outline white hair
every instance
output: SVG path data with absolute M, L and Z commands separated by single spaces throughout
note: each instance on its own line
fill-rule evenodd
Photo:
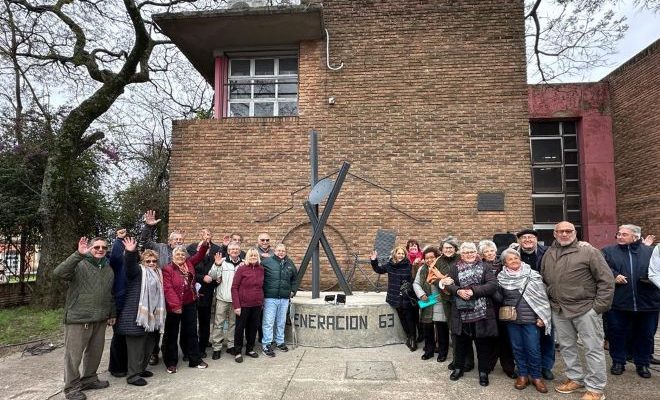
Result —
M 462 253 L 467 250 L 476 251 L 477 251 L 477 249 L 476 245 L 472 242 L 464 242 L 460 245 L 459 249 L 459 253 Z
M 496 251 L 497 251 L 497 247 L 495 243 L 493 241 L 489 240 L 481 240 L 478 245 L 478 250 L 479 254 L 483 255 L 484 252 L 488 249 L 492 249 Z
M 641 236 L 641 228 L 638 226 L 631 224 L 624 224 L 619 227 L 621 230 L 621 228 L 630 230 L 635 238 L 635 240 L 639 239 Z

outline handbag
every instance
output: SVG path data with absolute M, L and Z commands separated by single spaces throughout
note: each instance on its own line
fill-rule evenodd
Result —
M 519 305 L 530 279 L 531 273 L 527 279 L 523 289 L 517 302 L 515 306 L 501 306 L 499 310 L 499 320 L 504 321 L 515 321 L 517 318 L 517 308 Z
M 461 310 L 465 311 L 474 309 L 476 305 L 476 301 L 473 299 L 465 300 L 459 296 L 455 296 L 454 300 L 457 310 Z

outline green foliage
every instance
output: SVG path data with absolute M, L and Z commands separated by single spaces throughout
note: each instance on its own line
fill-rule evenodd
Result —
M 38 339 L 53 339 L 59 336 L 63 330 L 62 326 L 63 322 L 63 309 L 47 310 L 37 309 L 32 307 L 24 306 L 23 307 L 0 309 L 0 345 L 16 344 Z

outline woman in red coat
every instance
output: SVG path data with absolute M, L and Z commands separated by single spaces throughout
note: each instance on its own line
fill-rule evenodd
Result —
M 242 355 L 243 339 L 245 334 L 246 348 L 246 355 L 256 359 L 258 355 L 254 350 L 256 336 L 257 330 L 261 323 L 261 313 L 264 300 L 263 284 L 264 280 L 264 270 L 260 263 L 260 259 L 259 252 L 255 249 L 251 249 L 246 252 L 245 262 L 239 266 L 234 276 L 231 289 L 233 306 L 236 316 L 236 322 L 234 343 L 235 353 L 235 361 L 239 363 L 243 361 Z
M 173 249 L 172 262 L 165 267 L 162 272 L 167 314 L 165 325 L 163 341 L 163 357 L 168 373 L 176 373 L 178 360 L 178 342 L 180 332 L 183 353 L 189 357 L 189 367 L 202 369 L 208 367 L 207 363 L 202 360 L 198 344 L 196 302 L 197 294 L 195 286 L 195 265 L 203 260 L 209 246 L 208 241 L 201 241 L 196 254 L 189 258 L 185 246 L 178 246 Z

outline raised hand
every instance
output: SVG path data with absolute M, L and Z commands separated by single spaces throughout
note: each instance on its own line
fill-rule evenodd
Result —
M 122 228 L 116 231 L 116 237 L 119 239 L 123 239 L 125 238 L 127 234 L 127 230 L 124 228 Z
M 655 235 L 648 235 L 643 239 L 642 243 L 648 246 L 652 246 L 655 240 Z
M 373 251 L 371 255 L 371 260 L 376 260 L 377 258 L 378 253 L 376 252 L 378 251 L 374 250 Z
M 85 237 L 81 237 L 78 243 L 78 252 L 81 254 L 87 254 L 91 249 L 92 248 L 88 246 L 88 239 Z
M 132 252 L 135 251 L 137 245 L 137 241 L 133 238 L 132 237 L 128 237 L 124 239 L 123 240 L 124 246 L 126 251 Z
M 157 224 L 162 220 L 160 219 L 156 219 L 156 212 L 153 210 L 148 210 L 144 215 L 144 220 L 147 225 L 152 226 L 153 226 Z

